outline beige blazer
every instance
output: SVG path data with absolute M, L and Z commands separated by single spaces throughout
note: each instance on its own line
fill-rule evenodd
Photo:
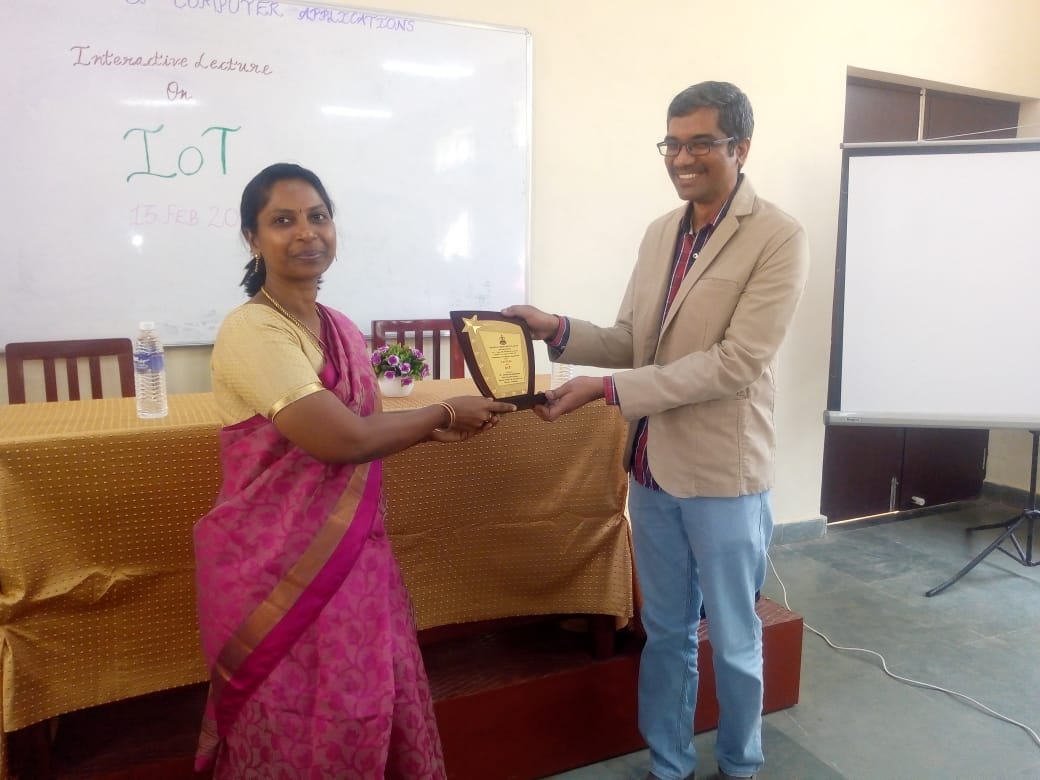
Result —
M 631 423 L 624 464 L 629 466 L 637 420 L 649 416 L 648 459 L 653 476 L 663 489 L 676 497 L 728 497 L 757 493 L 772 487 L 774 476 L 775 432 L 773 418 L 777 353 L 791 322 L 808 275 L 809 253 L 804 229 L 791 217 L 757 195 L 745 177 L 728 210 L 690 269 L 662 326 L 661 319 L 680 224 L 686 205 L 655 220 L 647 229 L 614 326 L 605 328 L 572 318 L 567 346 L 559 359 L 563 362 L 629 370 L 614 375 L 622 416 Z

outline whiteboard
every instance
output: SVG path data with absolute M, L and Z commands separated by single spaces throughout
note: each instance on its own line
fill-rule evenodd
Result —
M 877 424 L 985 428 L 1040 428 L 1040 362 L 1036 359 L 1038 340 L 1037 294 L 1040 289 L 1040 246 L 1037 229 L 1040 199 L 1040 140 L 853 146 L 845 150 L 830 385 L 827 422 L 842 424 Z
M 5 280 L 0 289 L 0 346 L 8 342 L 133 335 L 140 320 L 155 320 L 165 344 L 211 343 L 224 314 L 246 299 L 239 283 L 249 254 L 239 232 L 238 205 L 244 185 L 264 166 L 279 161 L 297 162 L 321 176 L 337 210 L 338 260 L 325 275 L 318 299 L 350 316 L 366 333 L 373 318 L 438 318 L 455 309 L 495 309 L 526 299 L 529 255 L 531 93 L 530 35 L 525 31 L 357 9 L 256 0 L 5 0 L 0 64 L 2 209 L 10 229 L 4 250 Z

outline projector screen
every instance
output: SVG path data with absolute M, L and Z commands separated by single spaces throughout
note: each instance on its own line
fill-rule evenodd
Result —
M 844 149 L 828 401 L 827 424 L 932 426 L 976 428 L 1040 428 L 1040 368 L 1036 301 L 1040 285 L 1040 139 L 1000 141 L 849 145 Z

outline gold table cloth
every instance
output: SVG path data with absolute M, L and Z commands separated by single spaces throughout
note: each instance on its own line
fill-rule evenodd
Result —
M 0 406 L 0 734 L 65 712 L 204 680 L 207 676 L 200 652 L 195 607 L 191 525 L 210 508 L 219 487 L 219 422 L 211 394 L 172 395 L 167 419 L 138 420 L 133 398 Z M 494 430 L 461 444 L 423 444 L 385 460 L 388 526 L 414 605 L 419 628 L 526 614 L 597 613 L 627 618 L 632 615 L 632 567 L 625 510 L 627 484 L 620 462 L 625 426 L 617 412 L 599 402 L 550 425 L 526 411 L 506 416 Z M 385 399 L 387 410 L 407 409 L 476 390 L 470 379 L 421 382 L 410 397 Z
M 384 478 L 388 503 L 387 528 L 414 604 L 419 629 L 509 616 L 566 613 L 606 614 L 626 619 L 633 615 L 632 564 L 626 508 L 628 479 L 621 465 L 627 428 L 618 411 L 598 401 L 553 423 L 542 422 L 531 410 L 504 415 L 497 427 L 460 444 L 424 443 L 384 460 Z M 384 398 L 385 411 L 423 406 L 455 396 L 478 393 L 470 378 L 419 383 L 408 398 Z

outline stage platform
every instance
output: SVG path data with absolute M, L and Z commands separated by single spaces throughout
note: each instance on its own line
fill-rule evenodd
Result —
M 424 649 L 450 780 L 467 780 L 490 777 L 502 780 L 532 780 L 644 748 L 636 726 L 636 684 L 641 641 L 637 631 L 618 631 L 616 654 L 596 660 L 590 635 L 562 627 L 560 619 L 495 628 L 473 636 L 424 639 Z M 205 685 L 196 685 L 63 715 L 47 758 L 38 761 L 43 729 L 24 730 L 13 747 L 31 767 L 23 777 L 54 777 L 63 780 L 200 780 L 190 769 L 196 731 L 205 700 Z M 802 617 L 765 598 L 758 603 L 764 626 L 765 670 L 765 713 L 791 707 L 798 702 L 802 643 Z M 706 626 L 701 625 L 701 681 L 694 731 L 699 732 L 716 728 L 718 712 Z
M 556 622 L 499 631 L 472 638 L 447 642 L 424 649 L 450 780 L 475 780 L 492 777 L 508 780 L 532 780 L 645 748 L 638 731 L 636 698 L 639 652 L 642 642 L 638 632 L 618 632 L 616 655 L 600 660 L 592 659 L 589 635 L 569 632 Z M 802 617 L 763 597 L 757 607 L 763 623 L 765 688 L 764 713 L 792 707 L 798 702 L 802 648 Z M 714 689 L 714 675 L 706 624 L 701 623 L 699 665 L 701 676 L 694 730 L 698 733 L 716 728 L 719 714 Z

